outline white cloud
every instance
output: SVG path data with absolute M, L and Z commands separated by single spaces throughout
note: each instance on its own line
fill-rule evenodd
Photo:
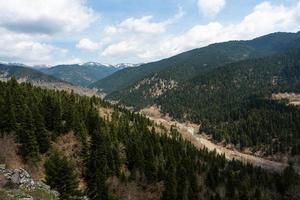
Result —
M 218 22 L 214 22 L 204 25 L 196 25 L 181 35 L 173 37 L 161 43 L 161 52 L 171 52 L 173 55 L 190 49 L 204 46 L 213 43 L 231 40 L 244 40 L 249 39 L 273 32 L 280 31 L 294 32 L 300 30 L 300 0 L 299 3 L 295 6 L 288 7 L 280 5 L 273 5 L 268 2 L 264 2 L 256 6 L 252 12 L 244 18 L 240 23 L 225 25 Z
M 267 2 L 260 3 L 246 16 L 239 22 L 231 24 L 225 24 L 217 21 L 206 24 L 200 24 L 194 26 L 182 33 L 177 35 L 161 34 L 154 37 L 151 34 L 147 35 L 138 35 L 133 32 L 127 34 L 118 41 L 112 41 L 104 51 L 103 56 L 111 56 L 123 58 L 130 58 L 138 62 L 152 61 L 174 55 L 188 50 L 205 46 L 212 43 L 221 42 L 231 40 L 242 40 L 251 39 L 266 34 L 279 31 L 292 32 L 300 31 L 300 1 L 294 5 L 290 6 L 278 5 Z M 131 45 L 129 50 L 125 48 L 129 41 L 134 41 L 136 45 Z M 123 49 L 122 51 L 118 51 L 118 47 Z
M 200 12 L 204 14 L 202 15 L 209 16 L 214 16 L 218 14 L 223 8 L 225 6 L 226 2 L 225 0 L 198 0 L 198 7 Z
M 172 24 L 178 20 L 183 17 L 184 13 L 181 7 L 179 5 L 177 13 L 173 16 L 173 17 L 161 22 L 153 22 L 153 17 L 152 15 L 144 16 L 140 18 L 133 18 L 135 17 L 128 18 L 123 21 L 117 25 L 115 26 L 111 25 L 106 27 L 103 34 L 108 35 L 121 34 L 125 32 L 129 32 L 149 34 L 161 34 L 166 32 L 166 30 L 167 26 Z
M 5 60 L 16 62 L 20 62 L 28 64 L 37 64 L 50 63 L 54 61 L 52 60 L 57 60 L 62 59 L 67 52 L 67 50 L 50 45 L 46 43 L 36 41 L 30 36 L 23 34 L 18 34 L 8 31 L 4 29 L 0 28 L 0 36 L 1 34 L 0 43 L 1 48 L 0 55 L 0 59 Z
M 64 61 L 62 64 L 76 64 L 84 62 L 79 58 L 73 57 L 69 59 Z
M 153 16 L 145 16 L 143 17 L 138 19 L 136 18 L 129 18 L 122 22 L 119 26 L 121 29 L 125 29 L 125 30 L 138 32 L 145 33 L 160 34 L 164 32 L 165 32 L 166 26 L 166 24 L 162 22 L 162 23 L 149 22 L 153 19 Z
M 82 39 L 77 43 L 76 48 L 87 50 L 93 51 L 98 49 L 100 48 L 100 44 L 94 42 L 89 39 L 85 38 Z
M 65 37 L 75 32 L 80 31 L 90 26 L 99 16 L 91 9 L 87 7 L 84 0 L 32 0 L 28 1 L 20 0 L 9 0 L 11 1 L 0 0 L 0 44 L 1 48 L 0 57 L 1 60 L 6 60 L 10 62 L 20 62 L 28 64 L 51 64 L 70 59 L 67 50 L 56 46 L 50 43 L 55 39 L 61 37 Z
M 169 25 L 168 21 L 160 22 L 153 22 L 153 16 L 149 15 L 150 16 L 144 16 L 140 18 L 128 18 L 119 24 L 115 26 L 111 25 L 106 27 L 104 30 L 104 34 L 108 36 L 110 35 L 121 34 L 127 32 L 141 33 L 152 34 L 161 34 L 165 32 L 166 30 L 166 26 Z
M 16 32 L 27 33 L 49 34 L 50 35 L 59 32 L 66 32 L 79 31 L 84 29 L 88 27 L 92 22 L 96 20 L 98 16 L 89 8 L 85 4 L 85 0 L 32 0 L 28 1 L 20 0 L 8 0 L 10 1 L 0 0 L 0 25 L 8 30 Z
M 222 35 L 227 33 L 222 32 L 224 28 L 220 23 L 216 22 L 213 22 L 206 25 L 197 25 L 193 27 L 181 35 L 172 37 L 164 41 L 160 44 L 160 48 L 161 52 L 166 53 L 170 55 L 173 55 L 189 49 L 195 48 L 207 45 L 208 44 L 219 41 L 224 41 L 224 35 Z
M 113 56 L 125 53 L 136 53 L 137 50 L 139 46 L 137 41 L 135 40 L 127 40 L 117 43 L 113 44 L 107 47 L 102 53 L 103 56 Z
M 117 28 L 114 26 L 107 26 L 104 30 L 104 34 L 107 35 L 112 35 L 118 33 L 118 28 Z
M 121 55 L 137 55 L 141 58 L 147 58 L 152 57 L 152 52 L 146 53 L 147 49 L 151 49 L 153 44 L 156 44 L 158 38 L 165 34 L 169 25 L 171 25 L 181 18 L 185 14 L 181 7 L 178 7 L 178 11 L 170 18 L 163 21 L 153 22 L 153 16 L 144 16 L 140 18 L 129 18 L 114 26 L 112 25 L 106 27 L 103 32 L 104 38 L 101 42 L 104 47 L 100 55 L 107 58 L 110 57 L 118 57 L 124 59 L 120 62 L 125 62 L 127 58 Z
M 264 2 L 258 5 L 254 8 L 253 12 L 244 18 L 242 22 L 232 27 L 228 27 L 233 30 L 231 34 L 237 35 L 234 37 L 252 37 L 271 32 L 278 31 L 298 31 L 300 27 L 300 0 L 295 6 L 288 7 L 281 5 L 273 5 L 268 2 Z M 229 30 L 226 31 L 229 32 Z
M 105 27 L 102 33 L 102 37 L 101 41 L 97 42 L 93 42 L 88 39 L 81 39 L 75 47 L 88 50 L 98 50 L 102 51 L 99 54 L 101 58 L 108 62 L 112 62 L 112 60 L 116 59 L 121 60 L 118 62 L 125 62 L 133 55 L 140 55 L 140 57 L 150 57 L 143 52 L 150 46 L 155 43 L 156 37 L 161 37 L 159 36 L 165 34 L 168 26 L 174 23 L 182 17 L 184 13 L 181 7 L 178 7 L 178 11 L 170 18 L 162 21 L 156 22 L 154 21 L 153 16 L 144 16 L 140 18 L 133 18 L 135 17 L 128 18 L 115 25 L 109 25 Z M 124 55 L 131 55 L 127 57 L 121 57 Z M 151 42 L 151 37 L 155 41 Z

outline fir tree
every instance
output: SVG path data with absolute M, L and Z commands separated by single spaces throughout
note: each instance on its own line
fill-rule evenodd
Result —
M 92 139 L 92 143 L 90 149 L 90 153 L 89 158 L 87 164 L 86 174 L 87 188 L 87 194 L 91 200 L 107 200 L 109 197 L 108 193 L 108 189 L 106 185 L 107 173 L 108 166 L 107 163 L 107 145 L 105 137 L 102 133 L 99 133 L 95 131 L 93 134 Z
M 34 116 L 34 122 L 36 139 L 38 144 L 40 153 L 44 154 L 45 153 L 47 152 L 50 146 L 50 138 L 49 133 L 46 129 L 42 115 L 41 116 L 40 112 L 36 106 L 34 106 L 33 111 L 35 113 Z
M 18 130 L 18 139 L 21 145 L 20 149 L 20 153 L 24 159 L 28 161 L 29 160 L 34 161 L 38 160 L 39 156 L 39 151 L 38 144 L 36 138 L 34 126 L 33 121 L 32 114 L 30 110 L 27 105 L 24 105 L 24 110 L 20 128 Z
M 78 185 L 79 185 L 77 173 L 71 163 L 64 157 L 60 156 L 57 152 L 53 152 L 45 163 L 46 182 L 52 189 L 57 190 L 60 194 L 60 198 L 63 199 L 70 200 L 68 199 L 73 199 L 77 196 L 79 196 Z
M 170 158 L 166 166 L 167 167 L 166 172 L 166 174 L 164 180 L 164 190 L 162 196 L 162 200 L 168 200 L 173 199 L 175 200 L 177 197 L 177 189 L 176 172 L 176 168 L 174 158 Z

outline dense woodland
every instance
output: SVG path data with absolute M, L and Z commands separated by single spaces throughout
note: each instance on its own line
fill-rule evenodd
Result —
M 242 149 L 245 147 L 253 147 L 254 150 L 263 150 L 267 155 L 278 153 L 282 153 L 290 155 L 299 154 L 300 124 L 300 116 L 299 107 L 289 105 L 286 101 L 279 102 L 271 99 L 271 95 L 275 93 L 286 92 L 300 93 L 300 50 L 291 50 L 285 53 L 257 59 L 251 59 L 230 64 L 200 74 L 192 79 L 176 85 L 174 89 L 168 90 L 160 96 L 156 97 L 150 96 L 151 85 L 148 84 L 140 85 L 137 90 L 131 89 L 119 93 L 116 98 L 121 100 L 121 103 L 137 108 L 137 109 L 154 104 L 160 106 L 162 112 L 171 116 L 179 120 L 189 120 L 201 125 L 201 130 L 213 136 L 216 141 L 222 141 L 233 144 Z M 151 84 L 158 85 L 159 78 L 153 78 Z
M 292 155 L 299 154 L 300 125 L 300 108 L 296 106 L 288 105 L 288 101 L 279 101 L 271 100 L 271 94 L 282 92 L 292 92 L 299 93 L 300 83 L 300 51 L 296 50 L 282 55 L 275 56 L 259 59 L 243 61 L 238 63 L 227 65 L 204 75 L 204 74 L 190 81 L 184 86 L 162 96 L 158 101 L 162 108 L 163 112 L 168 113 L 178 118 L 182 119 L 185 113 L 188 113 L 188 119 L 202 124 L 202 131 L 212 134 L 217 141 L 225 140 L 226 142 L 234 144 L 241 148 L 248 147 L 252 147 L 265 150 L 266 154 L 273 154 L 278 152 Z
M 14 78 L 6 83 L 0 81 L 0 129 L 2 134 L 13 134 L 19 144 L 19 153 L 25 162 L 37 162 L 42 155 L 48 157 L 45 164 L 46 182 L 53 188 L 60 192 L 62 199 L 73 199 L 82 195 L 86 195 L 93 200 L 118 199 L 108 189 L 106 182 L 108 177 L 116 176 L 125 183 L 132 181 L 139 183 L 150 184 L 161 182 L 165 186 L 160 198 L 166 200 L 175 199 L 231 199 L 296 199 L 299 192 L 299 178 L 291 166 L 287 168 L 280 174 L 268 172 L 250 165 L 245 165 L 237 161 L 226 161 L 224 156 L 217 155 L 213 152 L 209 152 L 205 149 L 197 150 L 190 142 L 183 140 L 174 127 L 168 134 L 164 131 L 156 132 L 152 124 L 147 118 L 118 107 L 112 106 L 98 98 L 81 97 L 71 93 L 52 91 L 34 87 L 29 84 L 18 84 Z M 83 164 L 77 170 L 74 164 L 62 155 L 52 149 L 51 143 L 57 137 L 72 130 L 75 132 L 76 136 L 83 146 L 80 158 Z M 111 120 L 99 117 L 98 108 L 109 107 L 114 109 Z M 85 191 L 79 191 L 78 186 L 78 179 L 83 178 L 87 186 Z

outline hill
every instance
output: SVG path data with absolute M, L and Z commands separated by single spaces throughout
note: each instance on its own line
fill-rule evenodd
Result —
M 0 78 L 1 80 L 5 80 L 9 79 L 13 76 L 14 76 L 19 80 L 25 82 L 25 81 L 32 82 L 54 83 L 66 83 L 66 82 L 54 77 L 43 73 L 36 70 L 35 69 L 23 66 L 11 64 L 0 64 Z
M 154 105 L 160 108 L 161 112 L 179 120 L 188 120 L 202 125 L 201 131 L 210 134 L 216 142 L 232 145 L 243 150 L 250 147 L 252 152 L 256 152 L 264 156 L 286 156 L 291 157 L 300 154 L 299 137 L 300 128 L 294 124 L 299 124 L 299 108 L 288 104 L 281 103 L 271 98 L 278 93 L 299 93 L 299 62 L 300 54 L 298 49 L 300 42 L 299 33 L 275 33 L 247 41 L 238 41 L 211 45 L 201 50 L 210 53 L 198 62 L 193 57 L 188 61 L 189 65 L 175 65 L 149 75 L 124 89 L 109 94 L 106 98 L 118 101 L 122 104 L 139 109 Z M 233 62 L 225 62 L 221 65 L 220 55 L 224 55 L 229 52 L 234 55 L 239 55 L 245 45 L 249 51 L 248 58 Z M 207 62 L 214 58 L 217 62 L 213 65 L 200 66 L 193 68 L 193 63 L 202 63 L 205 58 Z M 237 44 L 244 44 L 243 48 L 237 48 Z M 206 49 L 214 47 L 216 51 L 210 51 Z M 285 137 L 289 133 L 289 140 Z M 235 54 L 235 49 L 240 51 Z M 189 75 L 191 70 L 194 75 Z
M 218 142 L 224 141 L 228 144 L 233 144 L 242 149 L 249 147 L 253 148 L 253 151 L 260 151 L 266 155 L 273 155 L 279 153 L 291 156 L 300 154 L 300 138 L 299 134 L 300 108 L 296 106 L 289 105 L 287 101 L 280 101 L 272 99 L 273 94 L 284 93 L 300 93 L 300 50 L 291 50 L 286 53 L 257 59 L 251 59 L 230 64 L 210 70 L 209 72 L 200 74 L 192 79 L 180 84 L 173 85 L 173 89 L 158 93 L 162 88 L 150 87 L 146 82 L 140 83 L 132 89 L 125 92 L 120 92 L 116 99 L 121 99 L 120 103 L 138 108 L 142 108 L 148 105 L 158 105 L 162 112 L 180 120 L 188 120 L 202 125 L 201 130 L 212 135 L 214 139 Z M 158 85 L 162 82 L 153 78 L 149 81 L 158 81 L 154 84 Z M 170 88 L 172 86 L 162 83 Z M 285 137 L 289 134 L 289 138 Z
M 81 95 L 91 96 L 96 95 L 97 91 L 91 89 L 73 85 L 72 84 L 60 79 L 55 77 L 51 75 L 48 75 L 31 67 L 25 66 L 26 65 L 14 64 L 0 64 L 0 80 L 2 81 L 6 81 L 10 79 L 11 77 L 15 77 L 16 78 L 18 82 L 29 82 L 36 86 L 39 86 L 45 88 L 57 90 L 63 90 L 68 92 L 72 92 L 72 91 Z
M 295 172 L 292 166 L 287 167 L 282 173 L 271 172 L 233 160 L 227 161 L 224 156 L 202 149 L 198 149 L 189 142 L 183 139 L 175 129 L 166 130 L 152 123 L 149 119 L 119 107 L 111 105 L 96 97 L 90 98 L 64 92 L 46 90 L 34 87 L 30 84 L 19 84 L 13 79 L 5 83 L 0 81 L 0 112 L 4 114 L 0 116 L 0 142 L 5 138 L 16 138 L 8 143 L 2 142 L 1 148 L 5 149 L 12 146 L 16 146 L 18 154 L 22 160 L 29 168 L 39 170 L 44 174 L 45 182 L 60 193 L 60 199 L 77 199 L 85 195 L 93 199 L 126 199 L 134 193 L 134 199 L 187 199 L 191 200 L 204 199 L 264 199 L 291 199 L 297 192 L 299 176 Z M 10 160 L 12 152 L 6 151 L 0 151 L 0 162 Z M 109 116 L 100 115 L 106 110 L 110 110 Z M 78 178 L 85 187 L 79 189 Z M 10 191 L 0 189 L 0 194 L 4 194 Z
M 223 65 L 241 60 L 266 56 L 286 51 L 291 48 L 296 48 L 300 46 L 300 33 L 274 33 L 247 41 L 232 41 L 209 45 L 209 46 L 189 51 L 163 60 L 142 65 L 136 68 L 130 68 L 119 71 L 109 76 L 90 85 L 90 87 L 95 87 L 108 94 L 128 89 L 136 83 L 143 80 L 150 79 L 155 76 L 157 79 L 166 80 L 172 80 L 176 82 L 183 82 L 194 77 L 199 73 L 206 72 L 210 70 Z
M 68 65 L 60 65 L 48 68 L 44 68 L 38 69 L 41 71 L 49 75 L 51 75 L 60 79 L 71 83 L 74 85 L 83 86 L 83 87 L 87 86 L 96 81 L 104 78 L 112 74 L 117 71 L 122 69 L 126 67 L 126 65 L 120 65 L 120 67 L 116 67 L 111 65 L 105 65 L 98 63 L 89 62 L 89 63 L 78 64 Z

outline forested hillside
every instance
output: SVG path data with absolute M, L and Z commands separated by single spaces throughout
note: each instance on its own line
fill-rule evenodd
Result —
M 279 152 L 291 155 L 299 154 L 300 122 L 299 108 L 291 105 L 287 105 L 287 102 L 279 102 L 271 99 L 271 94 L 283 92 L 292 92 L 299 93 L 300 83 L 300 50 L 292 50 L 287 53 L 258 59 L 252 59 L 223 66 L 199 75 L 183 84 L 177 86 L 173 89 L 167 91 L 159 97 L 152 96 L 147 84 L 134 91 L 126 93 L 122 93 L 115 98 L 120 99 L 122 103 L 139 108 L 149 105 L 156 104 L 160 106 L 163 113 L 167 113 L 176 119 L 187 120 L 202 124 L 202 130 L 213 135 L 216 140 L 220 142 L 224 140 L 228 143 L 232 143 L 241 148 L 248 147 L 255 147 L 260 150 L 263 149 L 266 154 L 273 154 Z
M 95 87 L 101 89 L 108 94 L 119 91 L 130 90 L 139 82 L 146 79 L 148 80 L 154 77 L 160 80 L 172 80 L 180 83 L 193 78 L 199 74 L 229 63 L 247 59 L 261 57 L 283 52 L 289 49 L 300 47 L 300 33 L 274 33 L 247 41 L 233 41 L 209 45 L 209 46 L 193 50 L 156 62 L 145 64 L 135 68 L 124 69 L 92 84 L 90 87 Z M 152 82 L 149 82 L 148 87 L 154 87 L 157 83 L 156 81 Z
M 175 129 L 167 132 L 154 126 L 147 118 L 118 107 L 109 104 L 97 98 L 81 97 L 72 93 L 60 92 L 41 89 L 28 84 L 18 84 L 14 78 L 6 83 L 0 81 L 0 122 L 1 138 L 7 135 L 13 135 L 19 145 L 19 153 L 22 157 L 24 162 L 38 163 L 42 157 L 46 159 L 45 166 L 46 183 L 61 193 L 62 199 L 73 199 L 86 194 L 91 199 L 114 199 L 118 198 L 107 184 L 107 178 L 116 177 L 125 185 L 134 182 L 145 188 L 162 182 L 162 192 L 154 191 L 159 193 L 158 199 L 192 199 L 290 199 L 297 198 L 299 178 L 291 166 L 287 168 L 280 174 L 273 173 L 234 161 L 226 161 L 224 157 L 208 151 L 206 149 L 198 150 L 190 143 L 182 139 Z M 55 151 L 52 145 L 56 138 L 73 130 L 82 147 L 78 158 L 81 164 L 74 166 L 70 159 Z M 103 118 L 99 114 L 99 110 L 107 108 L 112 109 L 112 116 Z M 86 187 L 79 191 L 78 182 L 79 178 L 83 181 Z
M 42 68 L 39 70 L 49 75 L 51 75 L 59 79 L 66 81 L 75 85 L 86 87 L 87 86 L 94 82 L 104 78 L 104 77 L 108 76 L 121 69 L 123 69 L 112 66 L 106 66 L 99 63 L 85 63 L 81 64 L 65 65 L 60 65 L 49 68 Z
M 8 64 L 10 65 L 4 64 L 0 64 L 0 79 L 9 79 L 13 76 L 24 81 L 33 82 L 42 82 L 55 83 L 53 82 L 62 83 L 67 83 L 59 79 L 49 75 L 47 75 L 32 68 L 16 65 Z

